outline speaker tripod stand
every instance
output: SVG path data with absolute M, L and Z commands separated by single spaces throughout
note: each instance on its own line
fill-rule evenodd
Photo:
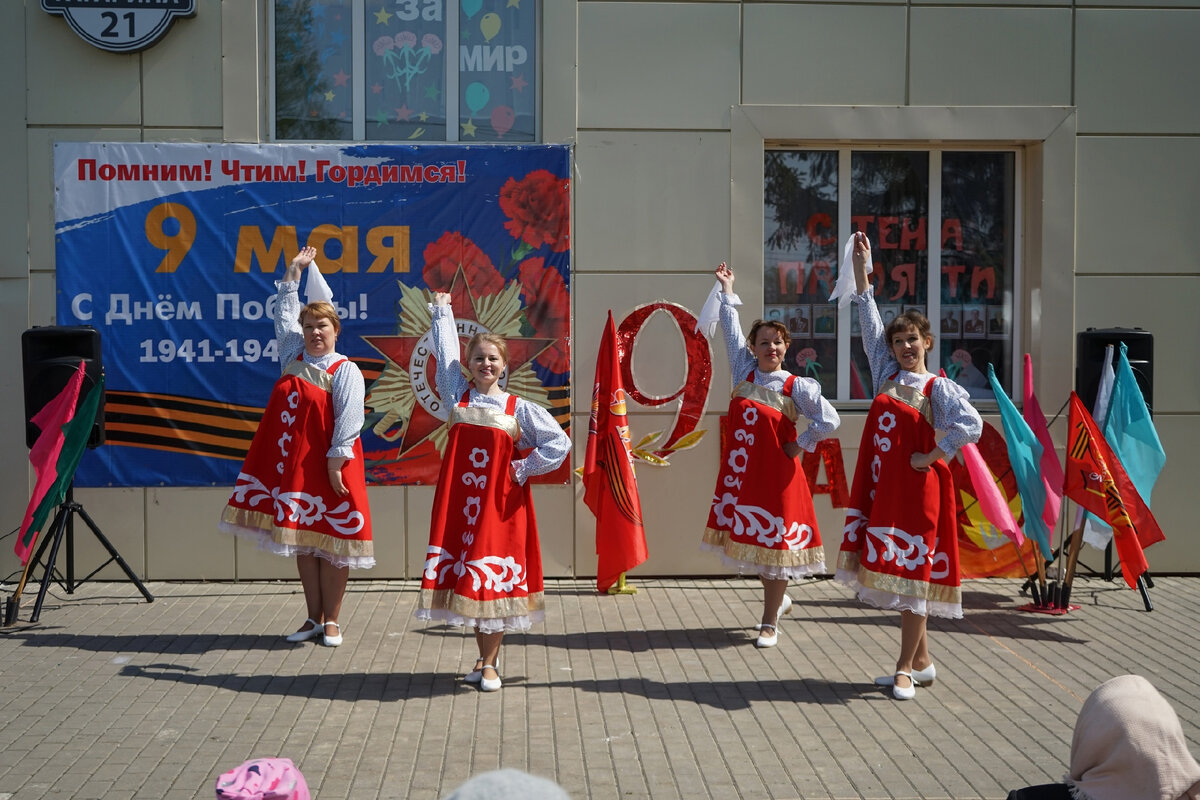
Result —
M 155 598 L 146 588 L 120 554 L 103 533 L 80 503 L 73 501 L 73 484 L 68 490 L 36 552 L 29 562 L 5 613 L 5 626 L 14 624 L 19 613 L 19 601 L 27 580 L 48 549 L 48 554 L 30 621 L 37 623 L 51 581 L 58 583 L 69 594 L 73 594 L 75 588 L 93 577 L 108 564 L 115 562 L 149 603 Z M 74 515 L 79 515 L 99 542 L 109 554 L 109 558 L 90 573 L 79 580 L 75 580 L 74 557 Z M 56 570 L 56 562 L 64 540 L 66 544 L 66 570 L 65 575 Z

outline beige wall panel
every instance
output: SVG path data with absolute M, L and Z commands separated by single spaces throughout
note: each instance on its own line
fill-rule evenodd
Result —
M 406 541 L 407 563 L 407 574 L 403 577 L 420 580 L 428 547 L 430 523 L 435 490 L 433 486 L 407 487 L 406 518 L 407 530 L 411 532 Z
M 222 118 L 222 28 L 220 0 L 198 0 L 194 17 L 177 19 L 163 39 L 143 53 L 143 82 L 144 124 L 148 126 L 220 126 Z
M 224 0 L 221 4 L 221 31 L 218 45 L 221 58 L 220 90 L 219 100 L 225 140 L 233 142 L 254 142 L 266 139 L 270 128 L 266 123 L 271 113 L 267 83 L 270 73 L 265 67 L 268 58 L 267 27 L 264 4 L 245 2 L 241 0 Z
M 38 45 L 27 51 L 28 91 L 28 122 L 32 125 L 136 125 L 141 123 L 142 102 L 140 80 L 142 63 L 140 55 L 110 53 L 93 47 L 72 32 L 64 18 L 43 13 L 37 4 L 31 4 L 27 11 L 26 39 Z
M 56 311 L 56 293 L 55 276 L 53 272 L 38 272 L 30 273 L 29 279 L 28 326 L 57 324 Z
M 143 490 L 146 494 L 144 514 L 146 535 L 146 574 L 151 580 L 227 580 L 238 577 L 235 568 L 236 537 L 220 532 L 217 528 L 221 512 L 230 494 L 229 487 L 195 488 L 153 488 Z M 137 502 L 137 524 L 143 519 L 142 502 Z M 96 490 L 99 495 L 115 490 Z
M 1195 43 L 1200 37 L 1200 9 L 1178 10 L 1119 10 L 1081 9 L 1077 12 L 1075 34 L 1075 101 L 1079 111 L 1079 133 L 1194 133 L 1200 130 L 1200 105 L 1190 101 L 1200 80 L 1200 61 L 1195 54 Z
M 1151 573 L 1200 573 L 1200 551 L 1194 535 L 1194 499 L 1196 490 L 1195 473 L 1192 459 L 1200 446 L 1200 425 L 1196 424 L 1194 416 L 1177 416 L 1156 414 L 1155 425 L 1167 457 L 1166 464 L 1155 485 L 1152 497 L 1153 511 L 1166 539 L 1145 551 Z M 1098 552 L 1085 548 L 1082 557 L 1091 563 L 1103 563 Z
M 1071 102 L 1071 11 L 1064 9 L 913 8 L 911 23 L 910 103 L 914 105 L 1065 105 Z
M 405 577 L 408 562 L 407 545 L 412 537 L 424 538 L 426 530 L 413 531 L 405 525 L 406 516 L 407 490 L 401 486 L 368 486 L 368 492 L 376 566 L 368 570 L 351 570 L 350 579 L 396 579 Z
M 579 115 L 580 128 L 728 128 L 730 106 L 739 102 L 740 9 L 738 4 L 655 2 L 580 3 L 579 8 Z
M 27 11 L 21 3 L 0 4 L 0 50 L 6 55 L 6 80 L 0 88 L 0 107 L 7 111 L 0 120 L 0 152 L 5 154 L 4 172 L 6 176 L 6 190 L 0 198 L 0 278 L 24 278 L 28 271 L 28 228 L 26 223 L 27 177 L 20 164 L 27 145 L 26 136 L 27 73 L 26 64 L 25 15 L 34 11 Z
M 901 104 L 905 102 L 905 7 L 799 4 L 795 5 L 748 5 L 744 6 L 743 103 L 786 104 Z M 853 31 L 853 57 L 848 57 L 846 35 Z
M 729 250 L 729 136 L 722 133 L 621 132 L 582 132 L 576 149 L 575 204 L 575 273 L 597 270 L 619 272 L 698 270 L 727 259 Z
M 532 496 L 535 508 L 544 575 L 548 577 L 572 577 L 576 575 L 574 568 L 577 548 L 574 533 L 577 522 L 582 525 L 587 519 L 576 519 L 575 480 L 570 484 L 564 485 L 536 485 L 532 487 Z M 569 454 L 568 459 L 574 466 L 581 466 L 583 453 L 580 449 L 578 459 Z M 583 430 L 586 438 L 586 422 Z
M 1155 335 L 1154 406 L 1156 414 L 1195 414 L 1200 412 L 1200 366 L 1195 357 L 1196 342 L 1200 341 L 1200 318 L 1195 309 L 1196 299 L 1200 297 L 1200 277 L 1172 277 L 1144 276 L 1126 277 L 1082 276 L 1077 279 L 1076 332 L 1089 328 L 1140 327 Z M 1044 410 L 1059 401 L 1040 398 Z
M 573 409 L 580 414 L 590 414 L 592 388 L 600 339 L 610 307 L 617 326 L 635 307 L 665 299 L 683 306 L 695 314 L 699 312 L 715 280 L 710 272 L 690 275 L 647 274 L 629 278 L 623 276 L 576 274 L 575 281 L 576 306 L 573 335 L 574 353 L 573 370 L 574 378 Z M 639 389 L 648 395 L 661 397 L 673 394 L 682 386 L 686 376 L 686 351 L 683 337 L 673 318 L 666 311 L 659 311 L 650 316 L 638 336 L 633 349 L 633 368 Z M 719 338 L 710 348 L 713 353 L 713 385 L 716 389 L 709 397 L 727 390 L 729 383 L 727 358 Z M 657 408 L 658 427 L 669 426 L 678 404 L 674 401 Z M 752 312 L 745 310 L 746 320 L 753 319 Z M 587 417 L 581 423 L 586 433 Z M 752 296 L 748 293 L 741 296 L 749 301 Z M 635 405 L 636 410 L 649 410 Z
M 218 531 L 216 535 L 223 538 L 234 538 L 236 552 L 236 580 L 287 580 L 298 581 L 298 573 L 295 559 L 283 557 L 262 549 L 255 543 L 241 537 L 232 537 Z
M 54 197 L 53 144 L 57 141 L 93 142 L 116 141 L 128 142 L 141 140 L 138 129 L 97 127 L 93 128 L 46 128 L 29 130 L 27 164 L 29 187 L 28 223 L 29 227 L 29 265 L 31 270 L 46 270 L 54 268 Z
M 5 458 L 3 468 L 0 472 L 0 506 L 8 510 L 8 530 L 20 524 L 34 485 L 34 472 L 29 467 L 27 456 L 23 391 L 10 391 L 4 405 L 5 410 L 0 419 L 0 447 L 12 457 Z M 29 281 L 23 278 L 0 278 L 0 334 L 16 356 L 5 360 L 0 369 L 0 380 L 7 387 L 23 387 L 23 370 L 20 354 L 20 336 L 26 328 Z M 18 567 L 11 543 L 0 547 L 0 575 L 7 575 Z
M 158 128 L 146 130 L 143 140 L 147 142 L 195 142 L 218 143 L 222 141 L 222 130 L 218 127 L 213 128 Z
M 541 60 L 541 140 L 547 142 L 572 142 L 576 139 L 578 103 L 577 89 L 578 67 L 578 3 L 544 3 L 540 6 L 542 15 Z
M 1180 210 L 1194 208 L 1196 187 L 1200 185 L 1200 140 L 1194 138 L 1156 137 L 1079 137 L 1078 142 L 1079 175 L 1078 196 L 1079 209 L 1077 270 L 1082 273 L 1134 274 L 1139 272 L 1196 274 L 1199 270 L 1193 252 L 1193 230 L 1180 224 Z
M 115 489 L 80 489 L 74 491 L 75 500 L 80 503 L 96 525 L 138 577 L 144 579 L 148 577 L 146 558 L 146 531 L 144 523 L 144 491 L 139 488 Z M 74 515 L 75 575 L 77 579 L 86 576 L 109 558 L 108 553 L 80 515 Z M 101 580 L 127 580 L 119 566 L 114 563 L 104 567 L 95 578 Z M 59 571 L 65 573 L 67 561 L 65 548 L 60 550 L 56 563 Z M 136 589 L 132 589 L 135 597 L 141 598 Z

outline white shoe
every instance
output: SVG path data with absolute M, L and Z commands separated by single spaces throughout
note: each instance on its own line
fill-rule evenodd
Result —
M 910 700 L 916 697 L 916 686 L 911 673 L 898 671 L 893 677 L 892 695 L 897 700 Z M 894 678 L 898 676 L 904 676 L 910 679 L 911 685 L 907 687 L 896 686 Z
M 930 686 L 934 683 L 936 676 L 936 670 L 935 665 L 931 663 L 928 667 L 920 670 L 912 670 L 911 675 L 916 686 L 924 687 Z M 874 680 L 875 685 L 880 686 L 894 686 L 894 675 L 876 677 Z
M 482 676 L 482 669 L 481 671 L 480 687 L 483 692 L 494 692 L 499 690 L 502 686 L 502 682 L 497 671 L 497 676 L 494 680 Z M 494 670 L 497 669 L 495 665 L 485 665 L 481 668 L 486 669 L 490 668 Z
M 776 647 L 778 640 L 778 633 L 775 626 L 767 625 L 763 625 L 760 629 L 760 634 L 755 643 L 757 648 L 767 648 Z M 768 629 L 770 633 L 765 633 Z
M 482 680 L 482 664 L 483 658 L 477 659 L 476 663 L 480 665 L 464 676 L 464 682 L 472 684 L 479 684 Z M 499 660 L 497 659 L 496 669 L 498 669 Z
M 343 643 L 343 637 L 340 632 L 340 627 L 337 622 L 330 621 L 326 621 L 322 629 L 323 630 L 325 626 L 334 626 L 338 631 L 337 635 L 331 636 L 325 633 L 323 640 L 323 645 L 330 647 L 336 647 Z
M 778 610 L 778 617 L 782 617 L 786 614 L 790 613 L 793 605 L 792 599 L 786 594 L 785 594 Z M 754 630 L 761 630 L 763 626 L 761 622 L 754 626 Z
M 285 636 L 285 640 L 292 643 L 297 643 L 306 641 L 315 637 L 323 633 L 323 626 L 318 622 L 310 618 L 305 620 L 305 624 L 309 624 L 313 626 L 306 630 L 302 629 Z

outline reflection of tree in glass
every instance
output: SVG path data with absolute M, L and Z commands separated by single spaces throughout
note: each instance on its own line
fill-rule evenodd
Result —
M 817 210 L 832 212 L 832 218 L 836 220 L 837 153 L 833 151 L 769 151 L 765 154 L 764 173 L 764 200 L 769 214 L 773 213 L 776 228 L 767 235 L 766 243 L 769 248 L 792 252 L 801 243 L 813 244 L 808 240 L 806 228 L 809 216 Z M 811 252 L 802 254 L 802 258 L 811 260 L 812 256 Z
M 275 20 L 276 110 L 276 139 L 342 139 L 342 126 L 338 121 L 322 115 L 319 100 L 330 87 L 321 74 L 322 60 L 338 50 L 332 46 L 318 50 L 324 29 L 313 10 L 313 0 L 295 0 L 277 3 Z M 317 116 L 310 115 L 315 108 Z
M 1011 153 L 948 152 L 943 154 L 942 183 L 943 218 L 961 220 L 964 250 L 954 256 L 956 262 L 966 255 L 971 264 L 996 268 L 999 281 L 1005 285 L 1006 266 L 1008 262 L 1010 229 L 1007 223 L 1013 195 L 1013 157 Z

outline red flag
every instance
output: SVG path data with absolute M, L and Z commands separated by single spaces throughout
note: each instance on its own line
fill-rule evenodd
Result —
M 1148 569 L 1142 548 L 1165 538 L 1152 514 L 1140 496 L 1079 398 L 1073 391 L 1070 398 L 1069 431 L 1065 488 L 1066 496 L 1111 525 L 1126 582 L 1132 588 L 1136 586 L 1137 578 Z
M 584 501 L 596 517 L 596 548 L 598 556 L 597 590 L 601 592 L 607 591 L 621 575 L 646 560 L 647 552 L 640 504 L 630 445 L 629 429 L 626 414 L 626 394 L 623 388 L 615 324 L 610 310 L 598 353 L 587 446 L 583 471 Z
M 31 420 L 41 431 L 28 456 L 38 476 L 24 517 L 14 551 L 22 564 L 26 563 L 37 537 L 51 507 L 62 500 L 51 497 L 49 503 L 43 503 L 58 477 L 57 464 L 64 447 L 66 437 L 63 429 L 75 416 L 77 402 L 85 372 L 85 365 L 82 359 L 76 371 L 56 397 L 44 406 Z

